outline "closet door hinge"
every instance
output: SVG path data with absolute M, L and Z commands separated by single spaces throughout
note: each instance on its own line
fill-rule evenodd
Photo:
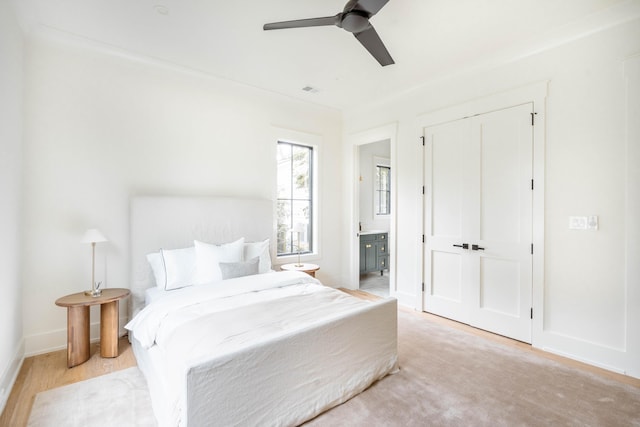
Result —
M 536 114 L 538 113 L 534 112 L 529 113 L 531 114 L 531 125 L 534 126 L 535 124 L 535 115 L 538 115 Z
M 531 190 L 534 190 L 534 181 L 532 178 L 531 183 Z
M 425 236 L 423 233 L 422 238 L 422 243 L 425 243 Z
M 530 319 L 533 319 L 533 309 L 531 306 L 530 313 Z
M 423 281 L 422 283 L 422 292 L 426 291 L 425 290 L 425 285 Z
M 534 253 L 534 247 L 533 243 L 531 243 L 531 247 L 530 252 L 533 256 Z
M 421 137 L 421 142 L 424 147 L 425 145 L 425 136 L 421 136 L 420 139 Z
M 422 193 L 424 196 L 425 192 L 425 187 L 423 184 L 422 189 Z

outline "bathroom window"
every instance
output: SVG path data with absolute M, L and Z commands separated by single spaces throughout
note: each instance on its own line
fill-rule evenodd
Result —
M 374 198 L 375 211 L 376 215 L 390 215 L 391 204 L 390 195 L 391 191 L 390 178 L 391 178 L 389 166 L 381 165 L 376 165 L 375 177 Z

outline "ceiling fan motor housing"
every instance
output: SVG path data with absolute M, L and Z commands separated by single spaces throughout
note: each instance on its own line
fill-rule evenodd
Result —
M 341 27 L 347 31 L 353 33 L 358 33 L 366 29 L 369 25 L 369 20 L 367 14 L 359 11 L 352 11 L 343 14 L 341 22 Z

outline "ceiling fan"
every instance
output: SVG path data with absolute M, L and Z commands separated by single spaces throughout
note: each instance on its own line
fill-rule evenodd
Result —
M 356 38 L 382 66 L 394 64 L 394 61 L 374 28 L 368 20 L 377 13 L 389 0 L 349 0 L 346 5 L 343 11 L 333 16 L 268 23 L 264 25 L 263 30 L 269 30 L 334 25 L 354 34 Z

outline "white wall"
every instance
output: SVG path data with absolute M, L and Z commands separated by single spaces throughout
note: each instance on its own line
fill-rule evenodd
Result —
M 274 198 L 276 185 L 276 141 L 272 140 L 274 127 L 291 129 L 319 136 L 321 249 L 319 278 L 331 286 L 342 281 L 342 250 L 337 237 L 341 232 L 341 195 L 335 190 L 341 186 L 340 161 L 341 115 L 338 111 L 312 105 L 251 88 L 157 63 L 148 62 L 71 40 L 38 37 L 28 40 L 26 67 L 26 109 L 24 207 L 24 331 L 28 355 L 66 346 L 66 310 L 53 304 L 58 297 L 90 288 L 90 247 L 78 241 L 86 228 L 97 227 L 110 241 L 99 246 L 96 280 L 104 281 L 107 287 L 128 287 L 129 199 L 132 195 L 217 195 Z
M 10 387 L 15 378 L 23 356 L 22 297 L 19 273 L 21 220 L 20 222 L 22 161 L 23 49 L 22 35 L 13 11 L 7 0 L 0 0 L 0 291 L 2 295 L 0 299 L 0 413 L 4 407 Z
M 422 114 L 533 83 L 549 80 L 546 113 L 545 232 L 544 307 L 533 307 L 544 318 L 541 333 L 534 337 L 534 345 L 640 378 L 640 354 L 638 348 L 630 345 L 640 334 L 640 326 L 628 313 L 640 310 L 639 291 L 640 277 L 625 277 L 627 263 L 640 263 L 638 259 L 627 259 L 626 239 L 640 239 L 639 235 L 629 236 L 630 226 L 626 223 L 625 198 L 629 189 L 638 191 L 639 182 L 628 180 L 625 168 L 625 132 L 626 104 L 624 60 L 640 52 L 640 23 L 636 20 L 628 23 L 490 70 L 462 73 L 389 101 L 345 113 L 345 134 L 359 132 L 394 121 L 398 121 L 397 164 L 397 287 L 402 303 L 415 306 L 421 275 L 421 246 L 419 234 L 422 226 L 420 187 L 422 183 L 421 146 L 416 142 L 420 131 L 416 118 Z M 600 215 L 600 229 L 596 232 L 578 232 L 567 229 L 570 215 Z
M 381 160 L 380 165 L 390 166 L 390 161 L 391 153 L 389 140 L 385 140 L 366 144 L 359 146 L 359 165 L 360 169 L 359 192 L 359 220 L 363 231 L 370 230 L 378 230 L 389 231 L 390 227 L 390 215 L 385 215 L 381 216 L 375 214 L 374 209 L 375 173 L 375 169 L 377 160 Z
M 344 213 L 351 198 L 340 191 L 345 188 L 341 166 L 345 150 L 339 148 L 342 133 L 340 113 L 232 83 L 68 41 L 31 39 L 26 46 L 25 81 L 22 85 L 22 40 L 6 0 L 0 0 L 0 117 L 1 207 L 0 280 L 4 296 L 0 301 L 0 364 L 2 388 L 22 355 L 22 334 L 29 355 L 66 346 L 66 312 L 53 304 L 56 298 L 89 287 L 90 250 L 78 241 L 86 227 L 99 227 L 111 241 L 100 248 L 98 278 L 111 287 L 128 287 L 128 199 L 135 194 L 233 195 L 273 197 L 276 167 L 264 159 L 275 159 L 275 142 L 270 140 L 274 126 L 320 135 L 322 250 L 320 279 L 334 286 L 347 279 L 349 268 L 339 237 L 351 220 Z M 640 308 L 637 270 L 628 266 L 640 264 L 624 243 L 640 239 L 624 213 L 632 212 L 624 196 L 639 188 L 638 174 L 627 174 L 625 168 L 638 165 L 625 159 L 625 58 L 640 52 L 640 24 L 633 22 L 492 70 L 458 76 L 382 103 L 345 113 L 345 136 L 390 123 L 398 123 L 395 145 L 397 285 L 402 303 L 414 304 L 421 279 L 420 226 L 421 158 L 415 117 L 427 112 L 538 81 L 549 80 L 546 149 L 546 220 L 544 332 L 534 344 L 640 377 L 639 323 L 630 316 Z M 568 215 L 600 214 L 600 230 L 592 234 L 567 231 Z M 21 88 L 26 87 L 23 164 L 21 137 Z M 22 254 L 23 304 L 18 266 Z M 24 225 L 22 249 L 18 231 Z M 21 188 L 24 210 L 20 220 Z

